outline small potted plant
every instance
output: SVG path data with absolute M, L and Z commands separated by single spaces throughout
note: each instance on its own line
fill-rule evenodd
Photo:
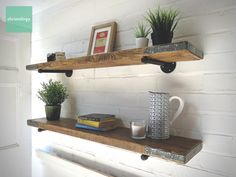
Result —
M 46 104 L 45 107 L 46 116 L 47 120 L 59 120 L 60 118 L 61 107 L 61 103 L 63 103 L 68 96 L 66 87 L 59 81 L 52 81 L 52 79 L 50 79 L 48 83 L 44 83 L 44 82 L 40 85 L 42 85 L 42 89 L 40 90 L 38 90 L 38 98 L 44 102 Z
M 179 17 L 179 13 L 177 10 L 169 9 L 161 9 L 159 6 L 157 9 L 153 10 L 149 10 L 146 15 L 145 18 L 150 25 L 152 29 L 151 37 L 153 45 L 163 44 L 167 43 L 171 43 L 173 37 L 173 33 L 177 25 L 179 20 L 178 15 Z
M 148 46 L 148 42 L 150 40 L 146 37 L 150 34 L 150 28 L 148 28 L 142 23 L 138 23 L 138 24 L 135 28 L 136 45 L 136 49 L 137 48 L 147 47 Z

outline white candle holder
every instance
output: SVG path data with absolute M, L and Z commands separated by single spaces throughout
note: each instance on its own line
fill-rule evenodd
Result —
M 146 121 L 144 120 L 133 120 L 133 122 L 132 120 L 130 124 L 131 132 L 131 137 L 134 139 L 145 139 L 146 137 Z

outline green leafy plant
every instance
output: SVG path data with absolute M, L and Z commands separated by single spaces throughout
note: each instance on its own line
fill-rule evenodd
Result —
M 160 33 L 167 32 L 173 32 L 175 29 L 177 25 L 179 20 L 178 15 L 179 17 L 179 13 L 177 10 L 169 9 L 162 9 L 161 10 L 160 5 L 157 9 L 151 10 L 148 11 L 146 16 L 145 17 L 145 18 L 150 25 L 154 33 L 156 32 Z
M 68 96 L 66 87 L 59 81 L 52 81 L 52 79 L 50 79 L 48 83 L 41 83 L 42 87 L 41 91 L 39 88 L 38 92 L 38 95 L 37 95 L 39 99 L 43 101 L 47 106 L 54 106 L 59 105 L 65 101 L 65 100 Z
M 145 38 L 150 34 L 150 30 L 152 29 L 146 27 L 143 23 L 137 23 L 139 24 L 135 27 L 134 31 L 135 33 L 135 37 L 138 38 Z

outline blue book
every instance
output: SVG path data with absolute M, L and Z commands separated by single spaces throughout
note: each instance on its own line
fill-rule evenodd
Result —
M 87 130 L 102 131 L 106 131 L 111 130 L 117 127 L 117 125 L 112 126 L 103 128 L 99 128 L 86 125 L 78 123 L 76 123 L 75 127 L 78 128 L 87 129 Z

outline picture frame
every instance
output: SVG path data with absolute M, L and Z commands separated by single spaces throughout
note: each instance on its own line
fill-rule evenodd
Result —
M 92 29 L 90 37 L 88 52 L 87 54 L 89 55 L 93 55 L 105 53 L 113 51 L 114 44 L 116 35 L 117 26 L 116 22 L 112 22 L 108 23 L 95 26 L 92 27 Z

